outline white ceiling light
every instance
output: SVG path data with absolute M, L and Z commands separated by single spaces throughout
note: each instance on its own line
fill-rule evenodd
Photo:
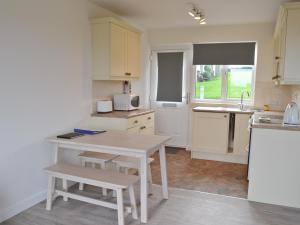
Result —
M 194 18 L 196 20 L 198 20 L 201 25 L 204 24 L 206 24 L 206 22 L 204 14 L 202 10 L 198 8 L 194 5 L 192 5 L 192 8 L 189 12 L 188 10 L 188 14 Z
M 199 23 L 203 25 L 204 24 L 206 24 L 206 19 L 204 18 L 200 20 Z
M 189 11 L 188 14 L 193 17 L 195 16 L 193 12 L 191 11 Z

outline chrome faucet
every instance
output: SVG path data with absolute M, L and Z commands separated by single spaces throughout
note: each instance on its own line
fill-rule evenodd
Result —
M 250 93 L 247 91 L 242 91 L 241 96 L 240 106 L 240 110 L 243 111 L 244 109 L 244 101 L 243 103 L 244 100 L 244 96 L 245 92 L 248 96 L 249 97 L 250 97 Z

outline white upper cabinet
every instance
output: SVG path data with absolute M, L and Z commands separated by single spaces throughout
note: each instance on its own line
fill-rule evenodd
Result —
M 140 44 L 140 31 L 124 23 L 113 18 L 101 18 L 92 20 L 92 46 L 93 80 L 128 80 L 135 79 L 140 77 L 140 51 L 141 49 Z
M 300 72 L 299 68 L 300 50 L 300 28 L 299 24 L 300 18 L 300 3 L 286 3 L 281 6 L 277 22 L 274 36 L 275 40 L 275 54 L 274 58 L 275 62 L 274 71 L 274 75 L 273 79 L 280 82 L 282 84 L 300 84 Z

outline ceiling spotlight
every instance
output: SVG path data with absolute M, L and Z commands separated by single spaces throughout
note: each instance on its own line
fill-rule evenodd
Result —
M 204 24 L 206 24 L 206 20 L 207 19 L 203 18 L 198 22 L 203 25 Z
M 188 14 L 194 18 L 194 19 L 199 21 L 200 24 L 206 24 L 205 18 L 203 14 L 203 11 L 194 5 L 192 5 L 192 8 L 189 12 L 188 10 Z
M 195 16 L 193 12 L 191 11 L 189 11 L 188 14 L 193 17 Z
M 201 19 L 201 15 L 197 14 L 198 15 L 195 15 L 194 19 L 199 20 Z

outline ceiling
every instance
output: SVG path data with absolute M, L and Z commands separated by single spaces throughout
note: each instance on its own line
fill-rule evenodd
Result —
M 254 23 L 274 22 L 280 5 L 282 2 L 286 2 L 289 0 L 194 0 L 131 0 L 93 0 L 99 5 L 127 19 L 136 21 L 138 23 L 148 29 L 173 27 L 194 26 L 199 24 L 189 16 L 187 12 L 191 7 L 188 3 L 193 3 L 195 4 L 204 10 L 207 20 L 207 25 L 241 24 Z

